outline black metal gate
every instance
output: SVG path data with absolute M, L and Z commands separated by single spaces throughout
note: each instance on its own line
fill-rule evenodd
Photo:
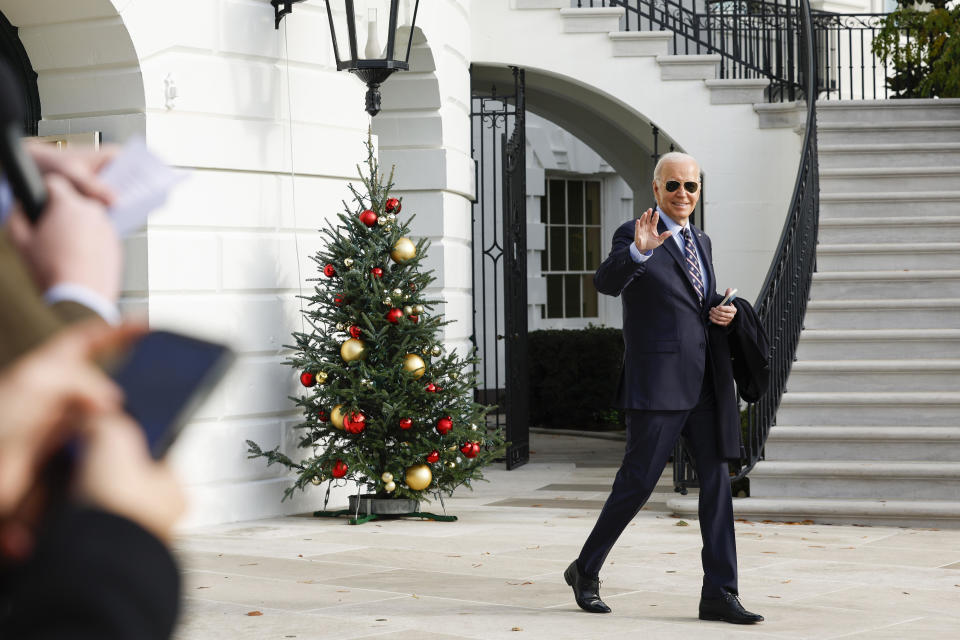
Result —
M 473 340 L 480 362 L 478 366 L 478 401 L 498 406 L 490 418 L 499 427 L 504 427 L 507 442 L 506 465 L 509 470 L 525 463 L 529 460 L 528 405 L 526 219 L 526 195 L 524 70 L 513 67 L 513 93 L 499 93 L 494 85 L 489 91 L 473 91 L 471 96 L 472 154 L 476 167 L 476 199 L 473 206 L 472 227 L 473 267 Z

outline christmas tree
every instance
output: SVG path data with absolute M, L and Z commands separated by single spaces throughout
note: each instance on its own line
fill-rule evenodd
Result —
M 461 358 L 440 344 L 441 329 L 450 322 L 432 311 L 443 301 L 426 299 L 425 290 L 435 277 L 419 268 L 428 246 L 425 240 L 414 243 L 408 236 L 411 218 L 402 215 L 402 201 L 390 196 L 393 172 L 385 184 L 368 138 L 367 172 L 358 167 L 365 194 L 350 186 L 355 206 L 344 203 L 345 211 L 322 231 L 328 243 L 313 257 L 322 275 L 309 280 L 317 284 L 302 314 L 311 331 L 293 333 L 295 354 L 288 361 L 299 375 L 306 394 L 292 400 L 303 409 L 299 447 L 307 451 L 298 461 L 278 450 L 263 451 L 255 442 L 247 441 L 251 457 L 265 457 L 268 465 L 278 463 L 295 471 L 295 482 L 285 491 L 284 500 L 298 490 L 328 481 L 327 498 L 332 484 L 354 481 L 379 498 L 409 498 L 426 502 L 482 477 L 481 467 L 504 454 L 502 434 L 487 428 L 486 415 L 490 409 L 474 402 L 475 360 Z

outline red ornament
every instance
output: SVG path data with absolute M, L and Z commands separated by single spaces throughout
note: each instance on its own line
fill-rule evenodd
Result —
M 346 474 L 348 470 L 348 465 L 341 460 L 339 458 L 332 467 L 331 474 L 334 478 L 343 478 Z
M 371 269 L 371 274 L 376 278 L 380 278 L 383 276 L 384 272 L 382 268 L 378 267 L 375 267 Z
M 466 442 L 460 447 L 460 451 L 468 458 L 473 458 L 478 454 L 474 451 L 472 443 Z
M 343 296 L 338 294 L 334 298 L 334 304 L 337 306 L 341 306 L 344 304 L 346 304 L 346 300 Z
M 361 330 L 359 326 L 355 325 L 349 326 L 349 334 L 354 338 L 359 338 L 361 334 Z
M 300 376 L 300 380 L 301 384 L 305 387 L 313 387 L 316 383 L 316 379 L 314 374 L 310 372 L 303 372 Z
M 391 308 L 387 313 L 385 317 L 390 323 L 397 324 L 403 316 L 402 310 L 398 308 Z
M 385 203 L 384 209 L 388 213 L 399 213 L 402 207 L 400 201 L 395 198 L 389 198 Z
M 358 216 L 362 223 L 369 227 L 373 227 L 377 224 L 378 216 L 374 211 L 370 210 L 365 210 Z
M 419 317 L 416 315 L 412 314 L 408 316 L 409 320 L 415 324 L 418 323 Z
M 317 417 L 319 422 L 327 422 L 329 419 L 327 412 L 323 410 L 319 410 L 317 413 Z
M 361 412 L 355 412 L 357 413 L 348 414 L 344 419 L 344 428 L 348 433 L 355 434 L 359 434 L 365 429 L 366 423 L 366 416 Z
M 426 461 L 429 463 L 435 463 L 439 461 L 439 452 L 436 450 L 434 450 L 427 456 Z
M 426 391 L 431 393 L 435 393 L 437 391 L 437 387 L 432 383 L 428 383 L 426 386 Z
M 326 264 L 323 270 L 323 274 L 327 277 L 332 277 L 336 275 L 336 271 L 333 264 Z
M 453 424 L 451 419 L 448 415 L 447 417 L 442 418 L 437 422 L 436 429 L 441 435 L 445 435 L 452 430 Z
M 399 427 L 404 430 L 407 430 L 413 427 L 413 423 L 412 419 L 408 418 L 403 418 L 399 420 Z

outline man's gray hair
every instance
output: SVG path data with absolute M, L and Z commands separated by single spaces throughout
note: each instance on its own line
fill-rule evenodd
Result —
M 654 169 L 653 177 L 654 181 L 660 183 L 661 182 L 662 169 L 665 164 L 673 162 L 688 161 L 693 161 L 696 165 L 699 172 L 699 163 L 691 155 L 680 152 L 669 152 L 660 157 Z

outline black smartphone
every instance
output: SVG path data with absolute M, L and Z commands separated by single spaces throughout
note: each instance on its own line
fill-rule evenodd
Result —
M 203 398 L 207 396 L 229 367 L 234 358 L 232 351 L 224 345 L 206 341 L 167 331 L 153 331 L 138 340 L 116 366 L 111 368 L 111 375 L 125 393 L 125 409 L 144 428 L 152 455 L 159 460 L 173 443 L 189 416 Z

